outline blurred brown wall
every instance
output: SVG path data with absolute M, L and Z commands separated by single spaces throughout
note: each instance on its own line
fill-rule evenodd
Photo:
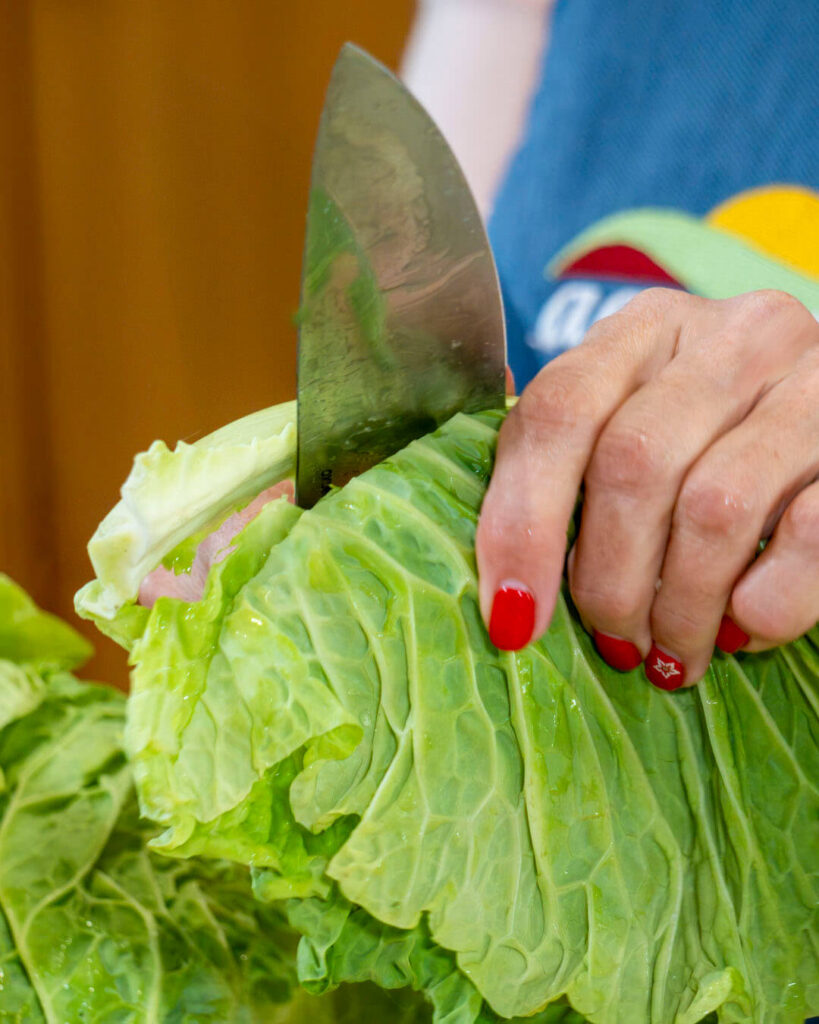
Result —
M 169 442 L 200 435 L 242 414 L 294 396 L 295 336 L 291 318 L 297 306 L 303 229 L 311 152 L 326 80 L 340 44 L 352 38 L 394 68 L 410 25 L 413 0 L 188 0 L 0 0 L 0 540 L 0 567 L 28 588 L 42 605 L 73 619 L 72 593 L 91 575 L 84 546 L 102 515 L 114 504 L 134 453 L 159 436 Z M 120 683 L 125 681 L 124 654 L 95 635 L 98 653 L 90 673 Z

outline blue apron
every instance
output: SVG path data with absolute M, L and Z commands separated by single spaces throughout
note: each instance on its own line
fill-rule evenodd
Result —
M 708 294 L 691 252 L 676 266 L 682 246 L 676 229 L 681 218 L 694 233 L 724 232 L 717 208 L 736 208 L 737 216 L 725 218 L 739 248 L 766 249 L 755 228 L 803 200 L 819 230 L 819 197 L 806 191 L 819 188 L 819 4 L 814 0 L 619 0 L 557 0 L 539 83 L 520 147 L 498 195 L 489 230 L 504 290 L 511 364 L 520 390 L 548 360 L 579 341 L 592 321 L 622 305 L 638 289 L 657 282 Z M 783 286 L 782 266 L 803 279 L 790 289 L 819 312 L 818 268 L 792 263 L 780 245 L 770 256 L 774 286 Z M 586 247 L 554 266 L 554 257 L 591 232 Z M 733 256 L 714 255 L 714 276 Z M 653 228 L 645 219 L 651 212 L 669 215 Z M 735 293 L 760 285 L 756 277 L 744 287 L 727 288 Z M 710 247 L 692 244 L 693 253 Z

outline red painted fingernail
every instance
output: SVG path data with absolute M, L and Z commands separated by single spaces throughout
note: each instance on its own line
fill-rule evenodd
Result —
M 624 639 L 605 634 L 595 629 L 593 638 L 598 652 L 608 665 L 621 672 L 626 672 L 635 669 L 643 660 L 639 649 L 632 643 Z
M 535 602 L 532 594 L 523 584 L 509 583 L 500 586 L 494 596 L 489 625 L 489 635 L 492 642 L 498 649 L 512 651 L 519 650 L 530 642 L 534 628 L 535 610 Z
M 727 654 L 733 654 L 749 642 L 750 636 L 744 631 L 729 617 L 725 614 L 722 618 L 715 642 L 717 648 Z
M 666 691 L 674 691 L 682 686 L 685 680 L 685 667 L 683 663 L 673 656 L 663 651 L 653 644 L 644 664 L 645 673 L 649 681 L 656 687 Z

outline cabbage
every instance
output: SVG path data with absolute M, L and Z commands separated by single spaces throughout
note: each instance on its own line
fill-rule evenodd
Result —
M 37 608 L 26 594 L 5 576 L 0 576 L 0 829 L 0 1022 L 54 1023 L 90 1021 L 246 1022 L 297 1020 L 285 1015 L 295 983 L 293 933 L 279 911 L 254 901 L 245 871 L 225 861 L 171 861 L 147 850 L 155 828 L 139 820 L 131 774 L 121 749 L 125 698 L 111 688 L 79 682 L 67 670 L 89 657 L 90 647 L 71 627 Z
M 0 1024 L 81 1024 L 87 1022 L 134 1024 L 355 1024 L 363 1020 L 394 1020 L 396 1024 L 419 1024 L 429 1016 L 419 1000 L 403 1000 L 398 1014 L 393 998 L 373 986 L 349 987 L 319 1001 L 296 986 L 296 936 L 281 910 L 254 900 L 247 869 L 222 860 L 170 860 L 147 849 L 156 828 L 139 819 L 132 778 L 121 749 L 125 698 L 110 688 L 78 681 L 67 671 L 89 656 L 90 646 L 68 625 L 41 611 L 19 587 L 0 574 L 0 1000 Z
M 218 520 L 223 512 L 250 499 L 271 484 L 292 474 L 295 461 L 295 403 L 291 402 L 248 416 L 191 444 L 180 442 L 172 452 L 159 440 L 135 459 L 133 469 L 121 492 L 121 500 L 103 519 L 89 544 L 89 554 L 97 577 L 82 596 L 86 608 L 103 619 L 110 618 L 126 603 L 135 601 L 141 580 L 181 543 Z
M 37 708 L 46 695 L 45 675 L 54 671 L 71 669 L 84 662 L 91 656 L 91 646 L 76 631 L 59 619 L 40 610 L 26 593 L 18 587 L 6 576 L 0 573 L 0 729 L 15 719 Z
M 540 1015 L 538 1021 L 587 1019 L 592 1024 L 692 1024 L 708 1018 L 727 1024 L 800 1022 L 819 1002 L 819 632 L 764 655 L 716 656 L 699 686 L 669 696 L 649 686 L 639 671 L 620 676 L 601 662 L 564 593 L 545 638 L 513 655 L 492 647 L 479 616 L 473 545 L 476 519 L 491 470 L 501 413 L 457 417 L 302 512 L 282 500 L 269 503 L 235 540 L 229 557 L 212 567 L 201 602 L 160 598 L 149 613 L 130 598 L 101 607 L 81 591 L 77 609 L 128 641 L 133 669 L 125 737 L 143 813 L 163 830 L 151 846 L 172 857 L 228 858 L 251 866 L 259 900 L 285 901 L 290 921 L 303 935 L 298 955 L 299 977 L 314 992 L 347 981 L 373 981 L 385 988 L 411 986 L 426 994 L 440 1024 Z

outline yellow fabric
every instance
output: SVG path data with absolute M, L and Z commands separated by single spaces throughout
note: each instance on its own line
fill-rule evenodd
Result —
M 794 268 L 819 278 L 819 195 L 805 188 L 787 185 L 777 185 L 750 190 L 733 197 L 713 210 L 706 219 L 716 227 L 744 238 L 769 255 Z

